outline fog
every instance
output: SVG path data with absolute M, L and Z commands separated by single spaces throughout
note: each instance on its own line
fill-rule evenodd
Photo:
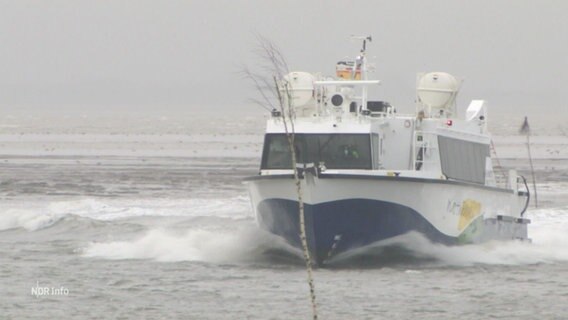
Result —
M 155 1 L 1 0 L 0 5 L 0 110 L 2 114 L 30 113 L 131 113 L 170 114 L 194 112 L 198 110 L 242 110 L 263 112 L 260 108 L 249 103 L 248 99 L 256 94 L 252 85 L 238 74 L 244 65 L 253 66 L 258 63 L 256 33 L 267 37 L 280 47 L 292 69 L 332 74 L 337 60 L 356 55 L 361 43 L 348 40 L 351 34 L 373 35 L 373 42 L 368 46 L 371 62 L 376 63 L 376 72 L 371 76 L 383 80 L 383 85 L 371 94 L 405 110 L 413 109 L 416 72 L 445 71 L 465 80 L 458 101 L 463 106 L 476 97 L 488 100 L 494 113 L 506 113 L 517 109 L 526 112 L 565 113 L 564 86 L 568 81 L 568 21 L 566 14 L 568 2 L 520 0 L 442 1 L 261 1 Z

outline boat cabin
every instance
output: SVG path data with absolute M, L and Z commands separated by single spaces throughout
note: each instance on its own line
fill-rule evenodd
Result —
M 328 78 L 304 72 L 290 72 L 277 85 L 284 109 L 272 112 L 272 118 L 267 121 L 260 175 L 281 174 L 292 169 L 289 139 L 293 140 L 297 165 L 318 167 L 320 172 L 349 173 L 376 175 L 389 175 L 454 180 L 485 185 L 495 185 L 495 180 L 490 155 L 490 137 L 487 131 L 487 109 L 484 101 L 475 100 L 470 103 L 464 118 L 457 117 L 456 97 L 462 82 L 447 73 L 435 72 L 417 75 L 416 114 L 398 114 L 392 105 L 383 101 L 367 101 L 368 87 L 380 84 L 379 80 L 367 80 L 366 60 L 363 52 L 350 64 L 342 60 L 338 65 L 337 78 Z M 289 108 L 293 112 L 287 112 L 284 108 Z

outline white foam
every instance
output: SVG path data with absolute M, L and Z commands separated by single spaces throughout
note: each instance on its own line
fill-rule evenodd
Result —
M 133 241 L 122 241 L 103 243 L 91 243 L 84 251 L 83 257 L 100 257 L 110 259 L 154 259 L 160 261 L 199 261 L 218 258 L 223 256 L 220 251 L 226 254 L 234 252 L 237 237 L 233 234 L 218 234 L 210 231 L 200 230 L 192 230 L 183 235 L 179 236 L 169 233 L 165 230 L 152 230 L 142 237 Z
M 48 227 L 52 225 L 63 218 L 67 214 L 32 210 L 14 209 L 7 209 L 0 213 L 0 231 L 18 228 L 23 228 L 29 231 L 34 231 Z
M 211 230 L 199 229 L 189 230 L 182 234 L 177 233 L 171 230 L 161 229 L 151 230 L 141 237 L 130 241 L 98 242 L 90 243 L 83 251 L 83 257 L 120 260 L 125 259 L 149 259 L 164 262 L 191 261 L 216 262 L 236 262 L 250 259 L 263 252 L 267 248 L 282 248 L 287 249 L 288 246 L 279 239 L 268 235 L 253 227 L 236 230 Z
M 477 245 L 455 246 L 450 247 L 439 245 L 425 244 L 413 251 L 434 257 L 449 265 L 471 265 L 475 264 L 508 265 L 530 264 L 564 262 L 568 261 L 568 208 L 548 208 L 529 211 L 529 217 L 533 220 L 529 227 L 529 236 L 533 243 L 512 241 L 504 242 L 490 242 Z

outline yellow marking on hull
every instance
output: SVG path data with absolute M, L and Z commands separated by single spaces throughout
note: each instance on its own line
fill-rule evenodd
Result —
M 458 227 L 459 231 L 463 231 L 476 217 L 480 215 L 481 209 L 481 203 L 477 201 L 471 199 L 467 199 L 463 201 L 460 213 L 460 218 L 458 223 Z

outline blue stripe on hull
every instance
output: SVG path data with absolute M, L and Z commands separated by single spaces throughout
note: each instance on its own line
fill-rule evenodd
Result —
M 305 205 L 306 229 L 308 244 L 311 253 L 317 263 L 321 264 L 330 256 L 335 254 L 414 231 L 420 232 L 432 241 L 445 244 L 454 244 L 458 243 L 458 238 L 445 235 L 438 230 L 420 214 L 411 208 L 402 205 L 384 201 L 364 199 L 350 199 L 334 201 L 315 205 Z M 299 235 L 299 225 L 298 202 L 284 199 L 268 199 L 258 203 L 258 218 L 260 226 L 270 232 L 280 236 L 296 247 L 301 247 Z

